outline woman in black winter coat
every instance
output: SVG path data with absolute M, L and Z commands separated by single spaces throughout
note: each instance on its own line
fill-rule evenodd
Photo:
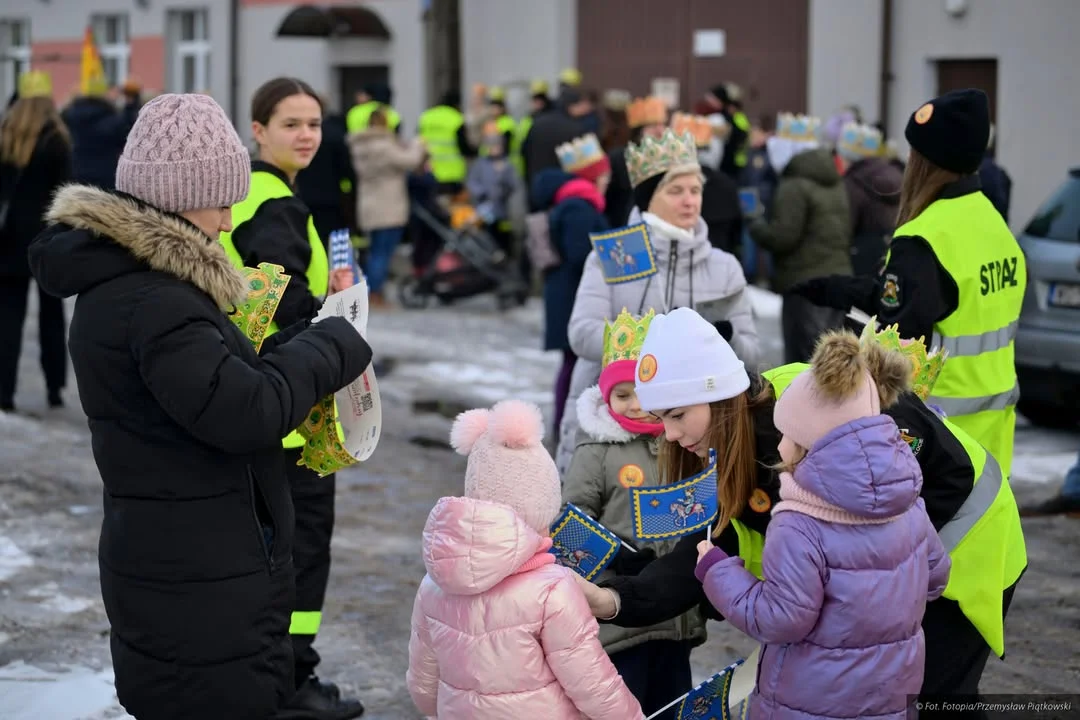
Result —
M 30 243 L 45 227 L 43 216 L 56 189 L 69 179 L 71 171 L 71 143 L 69 134 L 53 103 L 48 75 L 39 71 L 22 76 L 20 96 L 5 114 L 0 129 L 0 411 L 13 411 L 18 368 L 31 274 L 26 254 Z M 39 284 L 38 332 L 41 351 L 40 358 L 50 407 L 62 406 L 61 392 L 66 384 L 67 361 L 65 343 L 64 309 L 62 301 L 43 292 Z
M 293 539 L 294 511 L 286 478 L 281 438 L 300 425 L 316 402 L 357 378 L 371 361 L 371 349 L 347 321 L 337 317 L 290 326 L 266 339 L 259 353 L 228 315 L 248 294 L 243 274 L 231 265 L 217 237 L 231 226 L 231 206 L 247 196 L 251 159 L 222 109 L 209 96 L 164 94 L 144 106 L 118 165 L 116 192 L 78 185 L 64 187 L 48 212 L 49 227 L 30 247 L 30 265 L 47 292 L 63 297 L 78 296 L 71 324 L 70 348 L 81 401 L 89 422 L 95 459 L 104 484 L 104 515 L 99 550 L 102 596 L 111 626 L 111 647 L 118 700 L 137 718 L 261 720 L 272 717 L 294 692 L 292 652 L 288 630 L 294 599 Z

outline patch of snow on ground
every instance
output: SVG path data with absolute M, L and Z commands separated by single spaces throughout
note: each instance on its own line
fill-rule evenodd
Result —
M 0 668 L 0 705 L 7 720 L 103 720 L 107 718 L 129 717 L 117 706 L 112 670 L 96 671 L 83 667 L 67 668 L 59 672 L 50 672 L 18 661 Z
M 0 581 L 6 580 L 26 568 L 34 565 L 33 559 L 19 548 L 10 538 L 0 535 Z
M 781 313 L 782 303 L 782 298 L 778 294 L 764 289 L 754 285 L 748 285 L 747 290 L 753 309 L 755 317 L 760 318 L 779 318 Z

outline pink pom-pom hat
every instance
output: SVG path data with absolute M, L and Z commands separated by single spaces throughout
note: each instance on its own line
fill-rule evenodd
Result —
M 509 505 L 530 527 L 546 535 L 561 508 L 561 485 L 555 463 L 542 443 L 544 430 L 542 414 L 536 405 L 518 400 L 504 400 L 489 409 L 473 409 L 460 414 L 456 419 L 450 432 L 450 442 L 455 451 L 468 457 L 464 491 L 466 497 Z

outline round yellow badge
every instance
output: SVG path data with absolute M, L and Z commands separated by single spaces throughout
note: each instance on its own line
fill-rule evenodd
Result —
M 651 354 L 647 354 L 641 358 L 638 364 L 638 379 L 642 382 L 647 382 L 654 378 L 658 369 L 656 358 Z
M 626 464 L 619 470 L 618 477 L 620 484 L 627 488 L 638 487 L 642 486 L 644 482 L 644 473 L 641 467 L 635 464 Z
M 929 121 L 932 116 L 934 108 L 932 103 L 926 103 L 917 110 L 914 116 L 914 119 L 917 124 L 922 125 Z
M 767 512 L 771 507 L 771 500 L 768 494 L 763 490 L 759 488 L 754 490 L 748 504 L 751 510 L 755 512 L 762 513 Z

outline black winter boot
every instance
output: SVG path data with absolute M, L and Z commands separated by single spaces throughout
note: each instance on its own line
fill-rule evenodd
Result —
M 314 675 L 301 685 L 286 707 L 279 711 L 274 720 L 349 720 L 362 716 L 365 709 L 358 699 L 340 698 L 340 692 L 335 684 L 322 682 Z

